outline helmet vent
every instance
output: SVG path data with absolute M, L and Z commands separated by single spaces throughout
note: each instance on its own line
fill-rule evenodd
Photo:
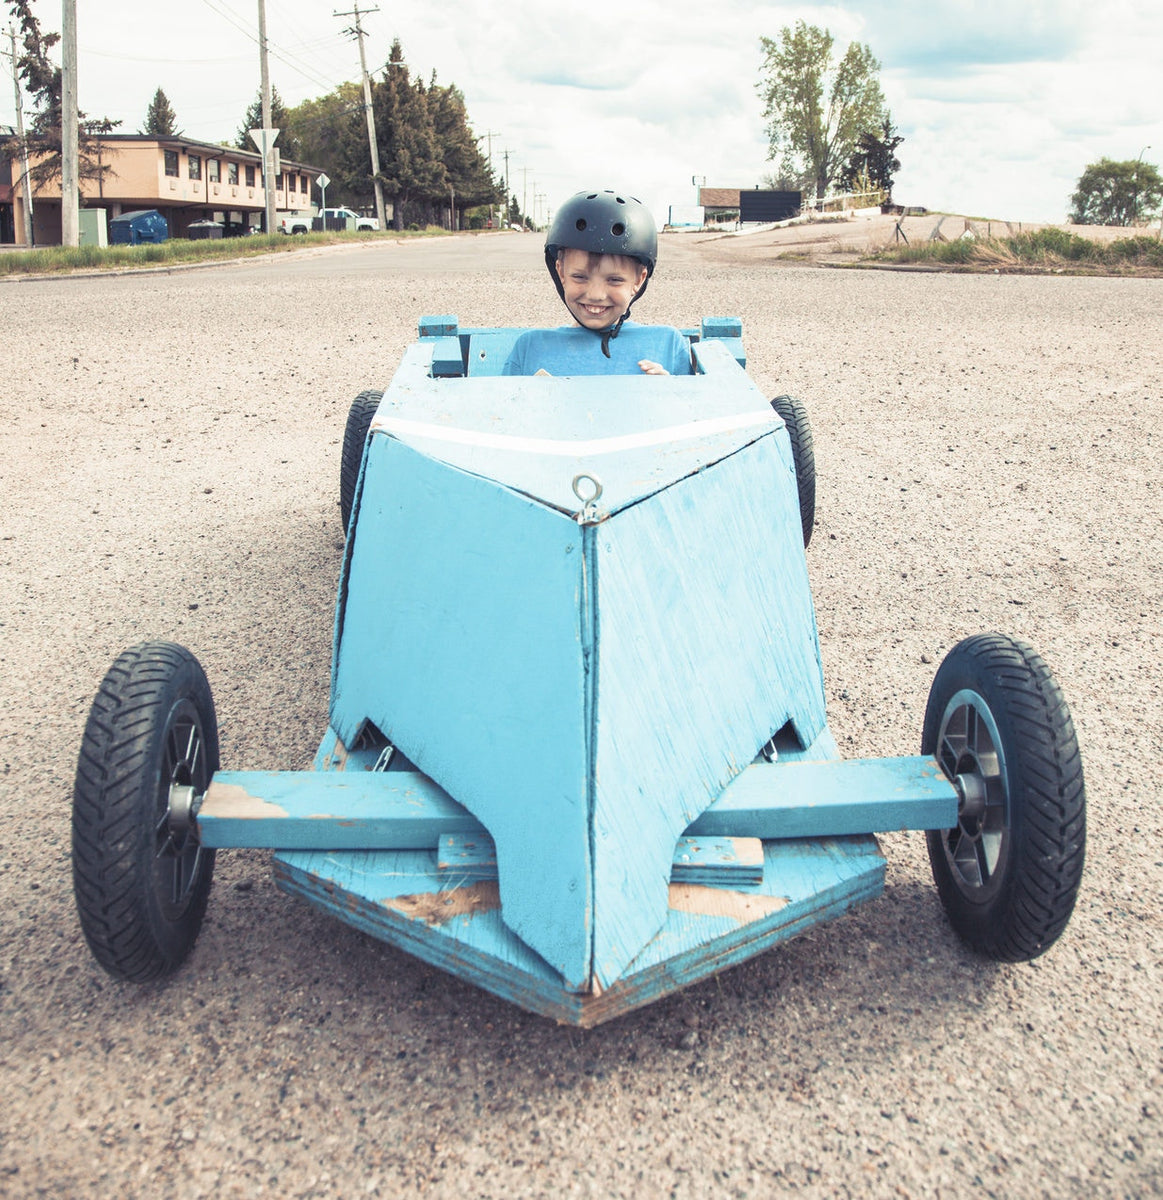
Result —
M 576 227 L 578 231 L 583 231 L 587 229 L 588 225 L 587 220 L 583 217 L 576 220 Z
M 611 233 L 615 236 L 621 237 L 625 232 L 625 225 L 620 222 L 615 222 L 611 228 Z

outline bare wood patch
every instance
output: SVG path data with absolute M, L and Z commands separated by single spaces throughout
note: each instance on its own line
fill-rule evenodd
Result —
M 401 895 L 383 900 L 385 907 L 397 910 L 411 919 L 424 921 L 428 926 L 440 926 L 460 916 L 474 916 L 500 908 L 499 884 L 495 881 L 485 881 L 447 891 Z
M 726 917 L 745 924 L 782 909 L 790 903 L 787 897 L 754 894 L 701 885 L 685 884 L 671 884 L 669 888 L 669 906 L 672 910 L 702 915 Z

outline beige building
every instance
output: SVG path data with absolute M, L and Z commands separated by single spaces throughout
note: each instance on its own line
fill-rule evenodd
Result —
M 259 153 L 198 141 L 182 136 L 104 135 L 94 143 L 99 164 L 109 167 L 100 180 L 82 181 L 82 207 L 105 209 L 107 220 L 137 209 L 157 209 L 168 219 L 171 237 L 185 237 L 191 223 L 206 220 L 224 223 L 227 234 L 262 228 L 267 201 Z M 311 210 L 319 168 L 284 160 L 274 180 L 276 214 Z M 38 245 L 61 244 L 60 181 L 33 191 L 35 241 Z M 11 163 L 11 186 L 0 192 L 0 205 L 10 205 L 10 214 L 0 215 L 0 229 L 23 242 L 24 218 L 23 189 L 18 185 L 19 163 Z M 36 151 L 30 147 L 32 164 L 36 163 Z

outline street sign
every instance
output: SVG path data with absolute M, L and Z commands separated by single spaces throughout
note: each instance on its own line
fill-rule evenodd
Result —
M 316 181 L 321 190 L 323 190 L 330 184 L 330 179 L 326 174 L 321 172 Z
M 267 159 L 268 149 L 273 146 L 280 132 L 276 127 L 268 129 L 249 129 L 249 135 L 262 156 L 265 165 Z

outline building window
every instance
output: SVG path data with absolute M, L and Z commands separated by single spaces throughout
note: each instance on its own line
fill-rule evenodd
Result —
M 202 175 L 202 160 L 200 155 L 193 154 L 189 154 L 188 159 L 188 176 L 190 180 L 200 180 Z
M 283 186 L 283 176 L 281 172 L 275 175 L 275 190 L 281 190 Z
M 164 172 L 166 176 L 177 177 L 179 173 L 178 166 L 178 152 L 175 150 L 164 150 Z
M 239 163 L 231 161 L 227 163 L 228 182 L 233 185 L 237 185 L 239 181 Z
M 220 183 L 220 164 L 217 158 L 207 160 L 207 176 L 209 181 L 215 183 Z
M 299 174 L 299 191 L 305 193 L 309 193 L 309 186 L 307 178 L 305 175 Z
M 253 165 L 247 165 L 245 168 L 245 181 L 247 187 L 255 187 L 255 169 Z

